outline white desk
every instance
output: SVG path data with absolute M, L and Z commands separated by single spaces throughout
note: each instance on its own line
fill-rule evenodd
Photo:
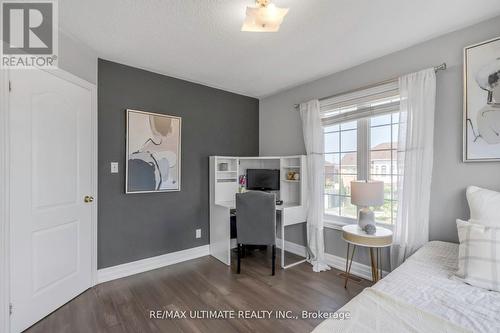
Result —
M 235 201 L 222 201 L 214 203 L 218 207 L 214 212 L 214 218 L 211 222 L 210 228 L 211 236 L 211 255 L 230 266 L 230 253 L 231 249 L 230 228 L 230 211 L 236 208 Z M 276 205 L 276 211 L 281 212 L 281 217 L 279 223 L 281 230 L 281 244 L 278 244 L 281 250 L 281 262 L 280 266 L 284 269 L 297 265 L 306 261 L 307 257 L 291 264 L 285 265 L 285 227 L 306 222 L 305 211 L 302 206 L 296 203 L 284 203 L 281 205 Z M 212 242 L 212 239 L 217 239 L 219 242 Z
M 276 195 L 285 203 L 275 207 L 280 213 L 280 225 L 282 237 L 277 247 L 281 247 L 281 268 L 287 268 L 305 261 L 305 259 L 289 265 L 285 265 L 284 253 L 285 249 L 285 227 L 287 226 L 306 222 L 306 191 L 307 185 L 305 176 L 307 172 L 306 155 L 290 156 L 245 157 L 223 156 L 210 156 L 209 161 L 210 193 L 209 197 L 210 203 L 210 254 L 225 264 L 230 266 L 231 258 L 230 218 L 231 210 L 235 208 L 235 196 L 239 191 L 238 178 L 246 174 L 246 169 L 280 169 L 280 189 Z M 299 179 L 288 179 L 287 174 L 291 172 L 298 173 Z

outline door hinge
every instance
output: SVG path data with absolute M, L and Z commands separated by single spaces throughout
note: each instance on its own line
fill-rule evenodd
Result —
M 12 88 L 11 82 L 9 79 L 9 92 L 11 92 Z
M 12 315 L 13 311 L 13 304 L 11 303 L 9 303 L 9 314 Z

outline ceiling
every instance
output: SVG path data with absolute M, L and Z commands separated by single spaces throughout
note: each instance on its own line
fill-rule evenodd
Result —
M 171 76 L 254 97 L 263 97 L 286 89 L 365 62 L 446 33 L 465 27 L 500 14 L 500 0 L 494 0 L 273 0 L 277 6 L 291 8 L 278 33 L 245 33 L 240 31 L 247 5 L 254 5 L 251 0 L 64 0 L 59 2 L 60 28 L 96 51 L 99 57 Z

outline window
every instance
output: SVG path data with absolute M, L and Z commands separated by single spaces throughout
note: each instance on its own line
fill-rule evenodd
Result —
M 357 213 L 357 208 L 350 203 L 350 182 L 357 179 L 357 121 L 350 122 L 324 127 L 325 149 L 325 212 L 328 214 L 355 218 Z
M 357 207 L 352 205 L 350 201 L 350 182 L 357 179 L 365 179 L 380 180 L 384 182 L 384 192 L 385 204 L 380 207 L 374 207 L 376 222 L 389 224 L 394 223 L 397 212 L 397 192 L 398 172 L 397 163 L 399 120 L 399 99 L 397 83 L 390 83 L 320 101 L 325 145 L 325 169 L 324 214 L 334 219 L 340 218 L 355 219 L 357 214 Z
M 383 223 L 394 223 L 397 212 L 397 181 L 398 183 L 397 155 L 399 124 L 399 113 L 395 112 L 390 114 L 369 118 L 370 146 L 369 155 L 371 168 L 369 171 L 369 178 L 373 180 L 384 181 L 384 205 L 380 207 L 376 207 L 374 210 L 376 220 Z

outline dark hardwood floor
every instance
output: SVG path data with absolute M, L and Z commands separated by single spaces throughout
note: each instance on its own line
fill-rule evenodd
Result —
M 277 268 L 275 276 L 271 276 L 270 259 L 270 252 L 256 250 L 249 253 L 242 260 L 241 275 L 236 274 L 236 261 L 233 257 L 234 266 L 228 267 L 212 257 L 208 256 L 101 284 L 88 290 L 60 308 L 26 331 L 30 333 L 126 332 L 309 332 L 322 321 L 315 319 L 211 319 L 150 319 L 150 310 L 176 310 L 187 311 L 194 310 L 272 310 L 289 311 L 300 317 L 301 311 L 335 311 L 370 284 L 366 279 L 360 282 L 350 281 L 348 288 L 344 290 L 342 277 L 338 276 L 339 271 L 334 269 L 327 272 L 313 273 L 309 264 L 304 263 L 285 270 Z M 287 260 L 296 260 L 295 256 L 287 253 Z

